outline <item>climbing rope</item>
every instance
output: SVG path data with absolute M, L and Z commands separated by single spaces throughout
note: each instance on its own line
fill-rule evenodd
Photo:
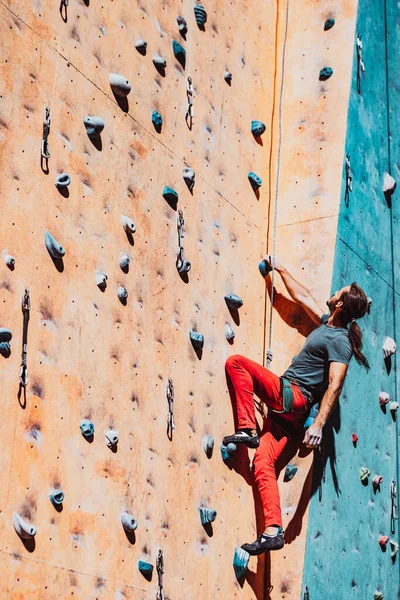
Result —
M 164 564 L 163 553 L 161 549 L 159 549 L 157 557 L 156 566 L 158 577 L 158 584 L 156 600 L 164 600 L 163 582 Z
M 168 409 L 169 409 L 167 421 L 167 433 L 168 437 L 172 442 L 173 432 L 175 428 L 173 408 L 174 396 L 174 388 L 173 384 L 172 379 L 168 379 L 167 392 Z
M 21 365 L 19 379 L 21 386 L 26 387 L 28 383 L 27 356 L 27 343 L 28 325 L 31 305 L 30 304 L 30 297 L 28 288 L 26 288 L 22 299 L 23 325 L 22 355 Z

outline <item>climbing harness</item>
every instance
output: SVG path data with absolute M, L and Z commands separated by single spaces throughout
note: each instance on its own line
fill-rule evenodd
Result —
M 176 266 L 179 273 L 182 274 L 186 273 L 190 270 L 191 266 L 190 262 L 184 258 L 183 239 L 183 230 L 184 222 L 183 213 L 181 209 L 178 212 L 177 224 L 178 234 L 178 239 L 179 249 L 176 262 Z
M 279 410 L 268 408 L 273 412 L 281 414 L 282 413 L 286 413 L 291 411 L 293 407 L 294 398 L 293 394 L 293 390 L 290 381 L 284 377 L 280 377 L 281 385 L 281 390 L 283 397 L 283 410 Z
M 28 383 L 27 356 L 27 343 L 28 325 L 31 305 L 30 304 L 30 297 L 28 288 L 26 288 L 22 300 L 23 324 L 22 356 L 21 365 L 19 379 L 21 386 L 26 387 Z
M 346 183 L 344 201 L 347 208 L 349 205 L 349 195 L 351 191 L 352 193 L 352 186 L 353 174 L 351 170 L 350 158 L 348 154 L 347 153 L 345 161 L 346 179 Z
M 190 131 L 192 128 L 194 112 L 193 103 L 193 87 L 192 78 L 188 75 L 187 81 L 187 85 L 186 89 L 187 93 L 188 105 L 185 120 Z
M 398 518 L 397 505 L 397 493 L 396 484 L 394 480 L 393 480 L 391 484 L 391 515 L 390 519 L 391 533 L 394 534 L 395 532 L 395 522 Z
M 50 158 L 50 151 L 48 141 L 48 136 L 50 132 L 50 121 L 51 123 L 50 114 L 50 107 L 46 106 L 44 111 L 43 130 L 43 134 L 41 152 L 42 157 L 47 160 Z
M 168 379 L 167 394 L 167 398 L 169 410 L 167 422 L 167 433 L 168 437 L 172 442 L 173 432 L 175 428 L 173 408 L 174 396 L 174 388 L 173 384 L 172 379 Z
M 158 586 L 156 600 L 164 600 L 163 582 L 164 564 L 163 553 L 161 549 L 159 549 L 156 562 L 156 566 L 158 577 Z
M 358 94 L 361 94 L 361 73 L 365 73 L 365 65 L 363 59 L 362 51 L 363 47 L 361 36 L 358 33 L 357 38 L 357 90 Z

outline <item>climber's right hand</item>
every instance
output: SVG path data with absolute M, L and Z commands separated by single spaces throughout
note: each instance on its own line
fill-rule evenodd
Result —
M 274 257 L 271 256 L 273 255 L 265 255 L 264 258 L 265 261 L 278 272 L 283 269 L 283 267 L 279 260 L 276 256 Z

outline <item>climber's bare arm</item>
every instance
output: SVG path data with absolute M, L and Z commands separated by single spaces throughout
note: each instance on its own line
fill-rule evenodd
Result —
M 329 382 L 328 387 L 320 403 L 318 413 L 313 424 L 307 430 L 303 441 L 309 449 L 318 447 L 322 439 L 322 430 L 338 401 L 344 382 L 348 366 L 347 364 L 336 362 L 329 362 Z
M 263 258 L 272 265 L 273 262 L 276 271 L 279 272 L 282 279 L 290 295 L 294 301 L 301 305 L 314 323 L 319 326 L 321 323 L 321 317 L 326 311 L 322 309 L 312 295 L 305 287 L 295 280 L 293 276 L 281 265 L 277 258 L 273 259 L 268 255 Z

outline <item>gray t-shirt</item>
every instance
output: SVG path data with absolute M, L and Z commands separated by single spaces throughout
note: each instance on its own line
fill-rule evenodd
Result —
M 326 325 L 330 314 L 324 314 L 321 318 L 321 325 L 311 332 L 307 338 L 302 349 L 282 376 L 299 386 L 304 394 L 313 404 L 321 400 L 328 386 L 329 362 L 337 362 L 348 364 L 353 354 L 347 328 L 338 328 Z

